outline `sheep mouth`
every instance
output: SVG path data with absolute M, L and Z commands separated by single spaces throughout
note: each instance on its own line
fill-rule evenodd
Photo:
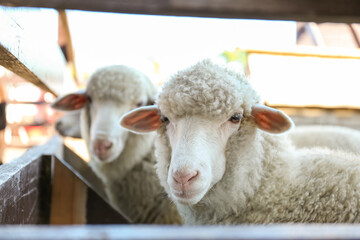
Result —
M 107 163 L 111 162 L 115 159 L 117 155 L 110 152 L 102 153 L 98 153 L 94 151 L 92 151 L 93 154 L 96 160 L 101 163 Z
M 201 191 L 191 191 L 181 190 L 183 191 L 172 190 L 173 199 L 178 202 L 182 204 L 187 204 L 191 205 L 195 204 L 199 201 L 201 200 L 202 196 Z

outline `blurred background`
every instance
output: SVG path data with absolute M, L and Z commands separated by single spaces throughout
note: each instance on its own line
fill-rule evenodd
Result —
M 70 10 L 66 11 L 66 15 L 60 15 L 56 10 L 46 9 L 28 9 L 31 14 L 23 19 L 23 26 L 30 29 L 34 33 L 40 34 L 46 24 L 56 24 L 56 41 L 67 59 L 68 63 L 64 81 L 60 87 L 62 94 L 85 87 L 88 77 L 98 68 L 106 65 L 125 64 L 136 68 L 147 74 L 159 87 L 175 72 L 204 58 L 209 58 L 218 63 L 225 64 L 247 75 L 250 81 L 262 97 L 266 104 L 280 108 L 292 116 L 297 124 L 317 123 L 336 124 L 360 128 L 358 112 L 360 108 L 360 99 L 358 94 L 360 75 L 360 28 L 359 24 L 323 23 L 319 24 L 307 22 L 252 20 L 176 17 L 104 13 Z M 6 113 L 6 125 L 0 132 L 0 161 L 5 163 L 19 156 L 29 147 L 46 142 L 54 133 L 54 123 L 63 113 L 55 111 L 48 106 L 56 97 L 51 93 L 44 91 L 11 72 L 0 66 L 0 102 L 6 102 L 2 111 Z M 48 16 L 47 21 L 35 17 L 37 10 Z M 71 38 L 65 37 L 68 33 L 64 24 L 68 26 Z M 72 48 L 69 52 L 69 43 Z

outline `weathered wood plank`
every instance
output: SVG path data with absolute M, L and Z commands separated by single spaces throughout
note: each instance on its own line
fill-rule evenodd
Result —
M 251 239 L 302 239 L 307 240 L 314 239 L 360 239 L 360 225 L 340 225 L 333 224 L 324 225 L 287 224 L 281 225 L 252 225 L 248 226 L 244 225 L 232 226 L 168 226 L 134 225 L 103 225 L 71 226 L 53 227 L 21 226 L 17 227 L 13 226 L 9 227 L 0 226 L 0 239 L 20 239 L 34 240 L 53 239 L 51 240 L 66 239 L 68 240 L 75 239 L 79 240 L 84 239 L 106 239 L 110 240 L 115 239 L 119 240 L 124 239 L 141 239 L 148 240 L 152 239 L 165 240 L 177 240 L 181 239 L 186 240 L 194 239 L 198 240 L 207 239 L 219 240 L 221 239 L 232 240 Z
M 65 65 L 65 61 L 57 42 L 57 14 L 54 10 L 55 21 L 49 21 L 49 15 L 44 14 L 40 11 L 35 9 L 24 11 L 21 9 L 8 8 L 0 6 L 0 32 L 5 34 L 0 34 L 0 65 L 1 65 L 46 91 L 59 95 L 63 93 L 63 85 Z M 30 27 L 24 26 L 26 20 L 31 21 L 34 25 Z M 53 26 L 49 25 L 53 22 Z M 47 24 L 40 24 L 45 22 Z
M 101 1 L 93 0 L 74 0 L 70 1 L 64 0 L 0 0 L 0 4 L 11 6 L 43 7 L 61 9 L 75 9 L 95 11 L 145 14 L 164 15 L 187 16 L 233 18 L 264 19 L 289 20 L 324 22 L 360 22 L 360 15 L 358 14 L 360 9 L 360 2 L 357 0 L 268 0 L 137 0 L 125 1 L 105 0 Z
M 0 224 L 30 224 L 49 223 L 49 208 L 51 181 L 50 159 L 41 156 L 45 151 L 44 147 L 36 147 L 26 152 L 23 156 L 4 165 L 0 166 Z M 46 150 L 50 149 L 53 142 L 49 142 Z

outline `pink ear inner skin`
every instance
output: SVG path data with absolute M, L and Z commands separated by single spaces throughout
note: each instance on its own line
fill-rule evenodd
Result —
M 146 132 L 153 131 L 159 128 L 160 124 L 161 124 L 160 117 L 158 114 L 158 111 L 154 110 L 140 110 L 132 113 L 127 116 L 123 119 L 122 124 L 125 127 L 138 132 Z
M 252 111 L 252 115 L 254 116 L 256 124 L 257 124 L 260 129 L 273 133 L 281 133 L 287 130 L 291 127 L 291 123 L 287 117 L 280 111 L 274 109 L 263 107 L 265 108 L 255 107 L 254 107 Z
M 87 96 L 83 94 L 70 94 L 54 102 L 51 106 L 55 109 L 68 111 L 73 110 L 77 110 L 81 108 L 86 104 L 87 100 Z

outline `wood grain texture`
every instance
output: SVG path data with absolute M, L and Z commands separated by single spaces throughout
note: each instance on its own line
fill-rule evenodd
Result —
M 36 10 L 26 11 L 22 8 L 16 9 L 4 7 L 0 6 L 0 32 L 5 34 L 0 34 L 0 64 L 26 80 L 31 82 L 39 87 L 56 95 L 62 94 L 64 73 L 65 67 L 65 62 L 60 49 L 57 43 L 57 31 L 53 32 L 52 27 L 56 30 L 58 26 L 56 20 L 53 27 L 50 26 L 49 15 Z M 30 19 L 34 16 L 34 26 L 29 27 L 25 25 L 26 19 Z M 43 21 L 48 23 L 45 25 L 40 23 Z M 39 31 L 42 31 L 42 35 L 39 37 Z M 54 36 L 49 35 L 54 34 Z
M 95 11 L 129 13 L 163 15 L 188 16 L 231 18 L 265 19 L 284 20 L 311 21 L 318 22 L 360 22 L 360 16 L 358 13 L 360 9 L 360 2 L 357 0 L 263 0 L 128 0 L 124 1 L 108 0 L 99 1 L 95 0 L 74 0 L 70 1 L 64 0 L 0 0 L 0 4 L 11 6 L 19 6 L 42 7 L 61 9 L 75 9 Z
M 49 222 L 49 206 L 48 202 L 50 201 L 51 178 L 50 163 L 49 159 L 43 158 L 41 152 L 43 149 L 36 148 L 27 152 L 21 157 L 6 164 L 0 166 L 0 224 L 44 224 Z

